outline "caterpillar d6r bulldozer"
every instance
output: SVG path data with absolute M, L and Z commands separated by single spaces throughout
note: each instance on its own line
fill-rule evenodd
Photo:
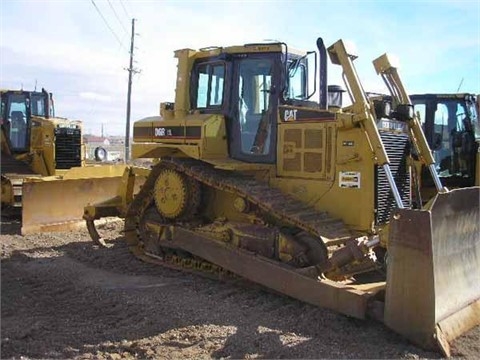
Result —
M 82 122 L 55 117 L 52 94 L 42 89 L 42 91 L 1 90 L 1 197 L 2 215 L 22 213 L 22 233 L 26 233 L 66 229 L 83 225 L 83 209 L 86 203 L 107 199 L 116 193 L 110 189 L 117 189 L 126 166 L 85 166 L 85 150 L 82 138 Z
M 125 237 L 133 253 L 146 261 L 222 274 L 233 273 L 289 296 L 357 318 L 374 317 L 423 347 L 440 348 L 448 355 L 450 340 L 480 322 L 480 288 L 479 187 L 473 187 L 449 192 L 441 183 L 435 170 L 433 157 L 397 71 L 385 54 L 374 61 L 375 68 L 387 83 L 399 103 L 389 117 L 378 119 L 363 90 L 353 64 L 356 55 L 348 52 L 341 39 L 326 49 L 321 38 L 317 40 L 318 52 L 295 52 L 284 43 L 248 44 L 241 46 L 176 51 L 178 66 L 175 102 L 160 104 L 160 115 L 137 121 L 134 126 L 133 157 L 157 159 L 149 170 L 128 167 L 116 198 L 86 206 L 84 217 L 93 240 L 98 244 L 105 244 L 95 226 L 95 220 L 108 215 L 125 216 Z M 439 194 L 426 206 L 417 210 L 411 207 L 412 177 L 409 160 L 413 155 L 422 160 L 432 173 Z M 327 53 L 332 63 L 342 67 L 351 105 L 341 109 L 339 87 L 327 87 Z M 145 184 L 135 196 L 132 191 L 136 173 L 146 175 Z M 316 76 L 318 66 L 320 101 L 309 100 L 316 89 L 308 80 Z

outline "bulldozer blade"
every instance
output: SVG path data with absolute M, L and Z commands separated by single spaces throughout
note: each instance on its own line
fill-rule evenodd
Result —
M 384 321 L 387 326 L 423 347 L 440 349 L 446 356 L 450 356 L 449 342 L 480 323 L 480 187 L 471 187 L 438 194 L 429 204 L 428 208 L 420 210 L 397 210 L 393 216 L 391 222 L 387 269 L 387 280 Z
M 85 227 L 85 221 L 83 220 L 84 208 L 87 204 L 106 200 L 117 195 L 125 166 L 101 166 L 89 168 L 77 169 L 66 174 L 62 178 L 54 177 L 47 177 L 36 179 L 27 179 L 23 182 L 22 191 L 22 235 L 40 232 L 64 231 Z

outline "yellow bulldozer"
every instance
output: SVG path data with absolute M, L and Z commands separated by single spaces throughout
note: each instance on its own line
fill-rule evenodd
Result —
M 53 95 L 42 88 L 42 91 L 11 90 L 0 90 L 1 110 L 0 114 L 1 130 L 1 197 L 2 215 L 17 215 L 22 211 L 22 233 L 68 229 L 77 227 L 83 223 L 82 215 L 85 204 L 92 201 L 100 201 L 112 196 L 112 189 L 118 188 L 125 165 L 109 166 L 87 166 L 85 162 L 85 148 L 82 138 L 82 123 L 55 116 Z
M 436 170 L 443 185 L 450 189 L 480 185 L 480 123 L 478 105 L 478 96 L 470 93 L 454 93 L 450 94 L 428 93 L 410 95 L 417 117 L 421 123 L 423 131 L 434 157 Z M 421 173 L 420 179 L 419 193 L 415 193 L 415 200 L 423 204 L 436 194 L 436 189 L 428 170 L 420 161 L 415 161 L 415 171 Z M 375 107 L 381 111 L 385 108 L 385 103 L 392 103 L 392 96 L 373 94 L 370 99 Z
M 480 121 L 478 111 L 477 97 L 473 94 L 467 93 L 455 93 L 453 94 L 415 94 L 410 97 L 414 106 L 415 112 L 419 115 L 427 140 L 434 155 L 437 171 L 443 184 L 449 188 L 468 187 L 480 184 L 480 154 L 479 150 L 480 136 Z M 432 188 L 432 184 L 429 178 L 422 174 L 423 185 L 425 189 Z
M 151 169 L 128 167 L 116 195 L 109 200 L 86 205 L 84 217 L 93 240 L 100 245 L 106 245 L 94 223 L 105 215 L 125 217 L 125 237 L 132 252 L 141 259 L 167 266 L 188 268 L 224 276 L 232 273 L 294 298 L 357 318 L 372 317 L 425 348 L 439 348 L 448 355 L 450 341 L 480 322 L 480 286 L 479 186 L 449 191 L 442 184 L 435 169 L 435 162 L 413 107 L 396 69 L 385 54 L 374 61 L 375 68 L 390 88 L 397 105 L 387 116 L 377 116 L 361 85 L 353 63 L 356 56 L 339 40 L 327 48 L 320 37 L 317 42 L 318 51 L 300 52 L 281 42 L 245 44 L 241 46 L 213 47 L 198 50 L 184 49 L 174 52 L 178 62 L 175 102 L 160 104 L 160 115 L 138 120 L 134 125 L 133 158 L 155 159 Z M 421 208 L 412 208 L 413 173 L 410 159 L 414 154 L 430 171 L 438 193 L 430 202 Z M 352 105 L 341 108 L 341 92 L 326 83 L 328 56 L 333 64 L 342 67 L 345 83 Z M 146 181 L 137 194 L 133 191 L 137 175 L 146 176 Z M 319 102 L 311 100 L 318 86 L 308 80 L 318 75 Z

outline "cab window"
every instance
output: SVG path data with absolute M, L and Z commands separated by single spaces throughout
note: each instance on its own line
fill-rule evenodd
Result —
M 46 115 L 45 102 L 49 100 L 45 98 L 45 95 L 41 94 L 43 95 L 32 95 L 31 98 L 31 114 L 35 116 L 40 116 L 45 117 Z
M 439 103 L 435 112 L 434 122 L 435 124 L 435 130 L 440 130 L 438 129 L 442 127 L 448 125 L 448 117 L 449 119 L 448 109 L 446 105 L 442 103 Z
M 216 107 L 220 107 L 223 102 L 224 89 L 225 69 L 224 64 L 202 64 L 197 67 L 197 75 L 198 73 L 197 81 L 196 98 L 195 107 L 198 109 Z
M 300 63 L 295 66 L 289 69 L 289 78 L 290 76 L 289 82 L 287 98 L 294 99 L 301 100 L 307 98 L 306 91 L 306 71 L 304 63 Z
M 22 149 L 26 148 L 27 144 L 27 104 L 28 100 L 26 96 L 22 94 L 15 94 L 10 97 L 9 101 L 8 122 L 7 126 L 9 136 L 13 149 Z
M 426 105 L 423 103 L 417 103 L 415 104 L 414 105 L 414 111 L 422 125 L 423 126 L 424 126 L 426 119 Z M 425 128 L 424 129 L 425 131 Z

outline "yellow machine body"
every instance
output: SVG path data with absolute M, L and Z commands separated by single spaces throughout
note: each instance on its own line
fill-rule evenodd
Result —
M 189 157 L 207 162 L 220 169 L 242 170 L 268 170 L 271 184 L 317 208 L 326 210 L 333 215 L 342 218 L 353 229 L 365 232 L 373 232 L 375 214 L 373 189 L 375 164 L 370 145 L 365 137 L 361 128 L 344 129 L 342 123 L 336 120 L 337 114 L 310 108 L 308 116 L 325 118 L 320 122 L 310 122 L 304 123 L 300 121 L 285 122 L 278 118 L 278 140 L 276 164 L 268 165 L 237 162 L 229 157 L 226 141 L 227 137 L 224 117 L 220 115 L 187 115 L 183 123 L 173 120 L 164 120 L 160 117 L 135 123 L 132 153 L 134 158 L 159 158 L 176 155 Z M 181 127 L 186 132 L 198 132 L 198 137 L 183 140 L 179 145 L 177 140 L 160 139 L 154 136 L 155 129 L 169 129 Z M 291 107 L 282 107 L 279 111 L 298 110 Z M 137 134 L 143 134 L 149 131 L 150 135 L 137 138 Z
M 133 254 L 148 261 L 211 271 L 227 270 L 298 299 L 360 318 L 372 316 L 422 346 L 440 348 L 449 355 L 448 341 L 479 323 L 480 275 L 479 187 L 449 192 L 433 174 L 438 194 L 426 207 L 412 209 L 412 151 L 427 168 L 433 169 L 434 160 L 418 119 L 413 114 L 413 107 L 395 69 L 385 54 L 374 61 L 375 68 L 385 81 L 393 85 L 398 106 L 395 117 L 378 119 L 361 86 L 353 65 L 354 55 L 348 52 L 341 39 L 326 50 L 320 38 L 317 44 L 320 55 L 320 101 L 312 102 L 306 84 L 309 53 L 293 52 L 283 43 L 256 44 L 199 50 L 177 50 L 178 70 L 175 103 L 161 103 L 159 115 L 137 121 L 134 126 L 133 158 L 156 159 L 151 169 L 128 168 L 116 196 L 104 202 L 87 206 L 84 215 L 92 237 L 99 244 L 105 244 L 92 223 L 96 219 L 114 214 L 125 217 L 125 236 Z M 332 63 L 342 67 L 352 105 L 343 109 L 327 100 L 326 73 L 327 52 Z M 139 171 L 147 179 L 136 195 L 133 189 Z
M 22 186 L 22 227 L 21 231 L 23 235 L 41 232 L 62 231 L 84 227 L 83 216 L 84 208 L 86 204 L 105 200 L 115 196 L 127 165 L 99 165 L 71 169 L 60 176 L 32 177 L 24 179 Z

